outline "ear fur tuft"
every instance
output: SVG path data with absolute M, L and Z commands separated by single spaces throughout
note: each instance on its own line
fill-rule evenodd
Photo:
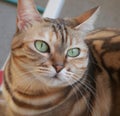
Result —
M 79 18 L 79 17 L 76 19 L 80 24 L 75 27 L 75 28 L 80 30 L 86 33 L 87 33 L 93 30 L 94 28 L 94 24 L 96 20 L 99 13 L 100 7 L 96 7 L 88 11 L 83 15 Z
M 17 16 L 17 26 L 19 30 L 23 30 L 27 27 L 25 26 L 31 25 L 33 21 L 40 21 L 41 19 L 39 12 L 38 12 L 34 3 L 34 0 L 18 0 Z

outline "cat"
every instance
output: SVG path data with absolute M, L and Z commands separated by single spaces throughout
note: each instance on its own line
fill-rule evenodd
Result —
M 102 44 L 111 37 L 116 37 L 120 34 L 113 32 L 116 36 L 109 36 L 109 32 L 105 37 L 104 31 L 98 31 L 91 34 L 87 36 L 88 33 L 94 29 L 94 23 L 98 15 L 99 11 L 99 7 L 94 8 L 88 11 L 81 16 L 75 18 L 53 19 L 46 18 L 42 18 L 36 9 L 35 5 L 33 0 L 18 0 L 17 21 L 17 30 L 13 38 L 11 46 L 11 52 L 10 57 L 6 65 L 4 72 L 3 90 L 2 93 L 4 97 L 2 103 L 0 103 L 0 116 L 109 116 L 109 115 L 113 116 L 112 110 L 118 112 L 117 102 L 114 100 L 115 105 L 112 105 L 112 96 L 111 87 L 114 91 L 119 88 L 119 80 L 117 85 L 117 89 L 113 88 L 112 87 L 110 78 L 110 71 L 114 71 L 113 69 L 120 66 L 116 64 L 115 66 L 105 57 L 103 59 L 101 53 L 108 50 L 109 43 L 105 44 L 104 50 Z M 111 77 L 112 78 L 118 74 L 119 76 L 119 71 L 116 71 Z M 109 61 L 113 67 L 112 70 L 109 70 Z M 107 64 L 102 65 L 105 60 Z M 99 40 L 101 37 L 106 39 Z M 120 49 L 118 45 L 118 53 Z M 99 32 L 101 32 L 101 36 L 100 37 Z M 117 40 L 112 42 L 118 42 Z M 111 109 L 115 107 L 115 110 Z M 109 58 L 109 51 L 108 56 Z

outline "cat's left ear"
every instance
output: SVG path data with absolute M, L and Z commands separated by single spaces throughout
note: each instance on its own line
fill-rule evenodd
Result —
M 83 32 L 87 33 L 93 30 L 94 28 L 94 24 L 96 20 L 99 13 L 100 7 L 96 7 L 88 11 L 81 16 L 79 17 L 77 17 L 73 20 L 76 20 L 78 25 L 75 26 L 75 29 L 78 29 Z
M 34 0 L 18 0 L 17 16 L 17 26 L 18 30 L 21 30 L 19 31 L 26 29 L 30 24 L 31 26 L 33 22 L 42 20 L 42 19 L 39 13 L 36 8 L 35 3 L 34 5 Z
M 69 26 L 75 29 L 78 29 L 79 31 L 84 33 L 85 34 L 89 32 L 94 29 L 94 24 L 96 20 L 99 13 L 100 7 L 96 7 L 92 9 L 90 9 L 90 10 L 86 12 L 82 15 L 78 17 L 76 17 L 72 19 L 68 19 L 67 22 Z

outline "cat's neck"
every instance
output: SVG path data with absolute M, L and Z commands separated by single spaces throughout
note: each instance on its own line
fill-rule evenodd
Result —
M 71 95 L 71 87 L 51 89 L 51 91 L 47 92 L 47 89 L 45 93 L 45 88 L 43 88 L 43 92 L 41 87 L 41 92 L 34 91 L 34 88 L 27 89 L 30 91 L 28 92 L 27 92 L 21 89 L 23 88 L 19 86 L 17 88 L 11 84 L 14 84 L 12 80 L 18 77 L 13 77 L 16 75 L 12 75 L 12 78 L 10 77 L 11 75 L 7 73 L 9 73 L 10 72 L 5 72 L 5 75 L 3 87 L 3 91 L 5 98 L 9 105 L 8 105 L 12 111 L 22 115 L 26 115 L 26 116 L 30 114 L 31 116 L 31 114 L 35 115 L 36 114 L 40 114 L 44 112 L 47 112 L 52 109 L 56 107 L 57 105 L 57 107 L 66 101 Z M 9 63 L 7 67 L 6 65 L 6 68 L 9 68 Z

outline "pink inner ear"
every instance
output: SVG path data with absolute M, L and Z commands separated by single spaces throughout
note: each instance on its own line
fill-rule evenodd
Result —
M 2 84 L 3 80 L 3 72 L 4 71 L 0 70 L 0 86 Z
M 33 21 L 40 21 L 41 19 L 40 20 L 40 15 L 29 13 L 23 12 L 25 13 L 18 14 L 17 21 L 18 26 L 21 26 L 21 28 L 28 24 L 29 24 Z
M 27 26 L 29 24 L 31 24 L 31 22 L 36 21 L 40 21 L 41 19 L 40 15 L 36 8 L 33 0 L 18 0 L 18 4 L 17 17 L 17 25 L 20 30 L 24 29 L 26 25 Z

